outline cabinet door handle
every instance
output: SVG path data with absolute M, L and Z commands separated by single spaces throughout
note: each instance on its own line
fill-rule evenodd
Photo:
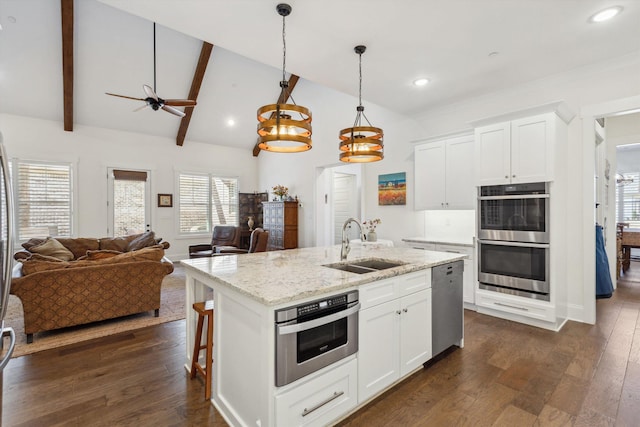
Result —
M 513 174 L 512 177 L 515 178 L 516 176 L 517 175 Z
M 509 178 L 508 175 L 505 175 L 505 179 L 508 179 Z
M 498 302 L 494 302 L 495 305 L 516 309 L 524 311 L 528 311 L 530 310 L 524 307 L 520 307 L 512 305 L 502 303 Z
M 402 313 L 400 312 L 402 311 L 398 310 L 397 309 L 396 314 L 400 315 Z
M 344 393 L 345 392 L 341 391 L 339 392 L 334 392 L 334 394 L 328 398 L 314 406 L 309 409 L 305 408 L 304 409 L 302 413 L 303 418 L 318 409 L 336 399 L 344 394 Z
M 406 308 L 405 307 L 402 311 L 406 313 L 408 312 L 408 309 Z

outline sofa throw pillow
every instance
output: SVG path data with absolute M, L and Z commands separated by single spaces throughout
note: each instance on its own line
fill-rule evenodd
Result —
M 56 262 L 60 263 L 67 262 L 58 258 L 50 256 L 40 254 L 36 253 L 31 253 L 29 258 L 27 259 L 32 260 L 47 261 L 52 262 Z
M 78 258 L 85 255 L 88 250 L 99 250 L 99 243 L 98 239 L 94 238 L 64 238 L 58 237 L 57 240 L 64 246 L 74 254 L 74 259 Z
M 155 237 L 155 233 L 153 231 L 149 231 L 142 234 L 137 237 L 129 243 L 127 247 L 127 251 L 133 251 L 148 247 L 153 246 L 157 244 Z
M 26 242 L 22 243 L 22 247 L 28 251 L 30 251 L 31 247 L 39 245 L 45 242 L 46 238 L 31 238 Z
M 38 245 L 32 246 L 30 249 L 31 252 L 43 255 L 54 257 L 60 259 L 64 261 L 69 261 L 74 259 L 73 253 L 63 246 L 60 242 L 53 238 L 47 237 L 44 242 Z
M 133 240 L 142 234 L 137 234 L 135 235 L 131 235 L 119 237 L 107 237 L 99 239 L 99 250 L 114 250 L 122 252 L 126 252 L 128 244 Z
M 84 256 L 77 259 L 80 260 L 94 260 L 110 258 L 114 257 L 114 256 L 122 254 L 123 252 L 112 250 L 88 250 Z

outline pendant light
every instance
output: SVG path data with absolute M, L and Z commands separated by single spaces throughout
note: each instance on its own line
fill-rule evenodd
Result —
M 384 156 L 383 133 L 382 128 L 372 127 L 364 112 L 364 108 L 361 95 L 362 89 L 362 54 L 366 51 L 366 46 L 360 45 L 354 48 L 355 53 L 359 55 L 359 104 L 356 109 L 357 113 L 353 127 L 340 130 L 339 134 L 340 144 L 340 160 L 343 162 L 355 162 L 359 163 L 372 162 L 382 160 Z M 362 117 L 366 122 L 367 126 L 362 126 Z
M 277 5 L 276 9 L 278 14 L 282 17 L 283 61 L 282 79 L 280 83 L 281 93 L 279 99 L 282 103 L 265 105 L 257 110 L 258 125 L 257 132 L 259 136 L 258 141 L 258 147 L 262 150 L 276 152 L 289 153 L 306 151 L 312 148 L 311 135 L 312 131 L 311 124 L 312 119 L 311 112 L 305 107 L 296 105 L 289 91 L 285 72 L 286 60 L 285 17 L 291 13 L 291 6 L 283 3 Z M 290 97 L 292 104 L 286 103 Z

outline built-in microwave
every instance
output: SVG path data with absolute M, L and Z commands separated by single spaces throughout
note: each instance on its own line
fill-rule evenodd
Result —
M 275 341 L 276 347 L 275 386 L 283 386 L 353 354 L 358 351 L 358 316 L 360 305 L 358 301 L 358 291 L 350 291 L 346 293 L 275 311 Z
M 549 196 L 546 182 L 520 184 L 488 186 L 479 187 L 478 208 L 478 239 L 520 242 L 549 243 Z

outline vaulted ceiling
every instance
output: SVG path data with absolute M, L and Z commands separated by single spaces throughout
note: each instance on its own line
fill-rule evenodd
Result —
M 289 1 L 294 10 L 286 20 L 287 71 L 300 76 L 299 88 L 311 82 L 355 96 L 358 91 L 357 57 L 352 48 L 359 43 L 369 47 L 363 57 L 363 99 L 401 114 L 412 115 L 425 110 L 626 55 L 640 55 L 640 0 L 335 0 L 309 1 Z M 105 91 L 143 98 L 142 84 L 153 84 L 153 22 L 157 22 L 157 93 L 164 98 L 188 98 L 204 41 L 214 45 L 187 132 L 187 140 L 252 149 L 256 139 L 255 109 L 278 99 L 282 62 L 282 18 L 274 11 L 277 1 L 255 0 L 83 0 L 74 2 L 74 66 L 73 121 L 76 126 L 95 126 L 176 138 L 182 120 L 164 112 L 132 112 L 141 102 L 106 96 Z M 61 2 L 49 0 L 0 0 L 0 112 L 63 121 L 62 48 Z M 587 21 L 592 14 L 612 4 L 624 6 L 623 13 L 609 22 L 596 24 Z M 419 89 L 411 84 L 417 77 L 428 77 L 432 82 Z M 295 99 L 313 109 L 312 101 Z

